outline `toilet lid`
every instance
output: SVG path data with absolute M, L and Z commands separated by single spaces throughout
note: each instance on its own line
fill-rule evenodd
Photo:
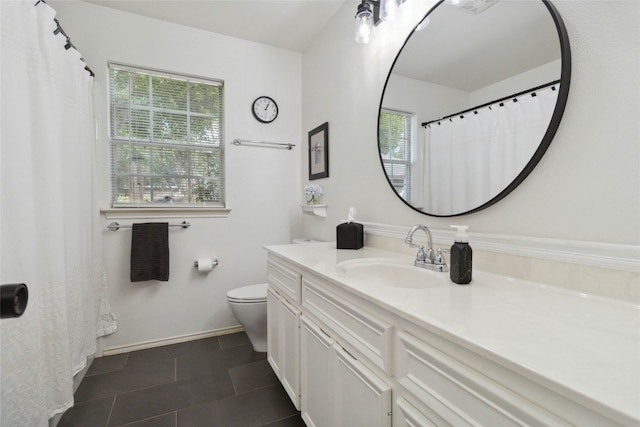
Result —
M 229 301 L 240 302 L 259 302 L 266 301 L 267 297 L 267 286 L 266 282 L 261 284 L 251 285 L 233 289 L 227 292 L 227 298 Z

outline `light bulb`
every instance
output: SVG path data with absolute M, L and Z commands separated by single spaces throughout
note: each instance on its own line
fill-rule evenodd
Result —
M 361 19 L 356 22 L 356 32 L 355 39 L 357 43 L 366 44 L 373 40 L 375 37 L 373 26 L 373 21 L 371 17 L 367 19 Z
M 373 26 L 373 14 L 369 5 L 364 0 L 363 3 L 358 6 L 358 10 L 356 16 L 356 26 L 355 39 L 357 43 L 366 44 L 375 38 Z
M 400 0 L 381 0 L 380 5 L 380 18 L 385 21 L 389 21 L 390 22 L 394 20 L 397 15 L 400 5 Z

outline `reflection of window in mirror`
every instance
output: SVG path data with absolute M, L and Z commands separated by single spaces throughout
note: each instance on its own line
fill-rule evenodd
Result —
M 414 113 L 403 112 L 383 108 L 380 113 L 379 132 L 379 147 L 382 160 L 387 176 L 397 193 L 404 199 L 414 205 L 422 205 L 420 184 L 422 180 L 418 175 L 422 173 L 423 168 L 421 150 L 418 149 L 417 137 L 417 119 Z

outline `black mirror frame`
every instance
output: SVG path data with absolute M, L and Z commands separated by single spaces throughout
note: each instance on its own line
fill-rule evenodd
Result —
M 399 199 L 406 205 L 415 211 L 425 215 L 436 217 L 452 217 L 470 214 L 488 208 L 504 198 L 523 182 L 540 161 L 550 145 L 558 129 L 565 110 L 569 92 L 571 73 L 571 56 L 569 38 L 565 25 L 559 13 L 549 0 L 540 0 L 547 8 L 555 24 L 558 34 L 561 52 L 561 75 L 556 105 L 548 127 L 536 151 L 528 163 L 510 184 L 496 196 L 482 205 L 468 211 L 449 215 L 440 215 L 429 213 L 414 207 L 395 191 L 393 184 L 385 172 L 384 163 L 379 147 L 380 135 L 380 117 L 382 110 L 382 103 L 391 74 L 400 54 L 413 34 L 413 30 L 410 32 L 393 62 L 384 85 L 380 99 L 377 134 L 379 158 L 382 170 L 389 185 Z M 441 0 L 433 6 L 420 22 L 446 0 Z

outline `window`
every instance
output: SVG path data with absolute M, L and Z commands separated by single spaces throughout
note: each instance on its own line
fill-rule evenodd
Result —
M 412 194 L 411 190 L 412 176 L 412 115 L 407 113 L 383 109 L 380 115 L 379 140 L 381 157 L 385 171 L 390 181 L 399 195 L 403 197 L 407 202 L 411 202 Z
M 114 64 L 109 64 L 110 74 L 110 122 L 112 207 L 165 207 L 171 205 L 224 207 L 223 83 L 218 81 L 175 75 Z

